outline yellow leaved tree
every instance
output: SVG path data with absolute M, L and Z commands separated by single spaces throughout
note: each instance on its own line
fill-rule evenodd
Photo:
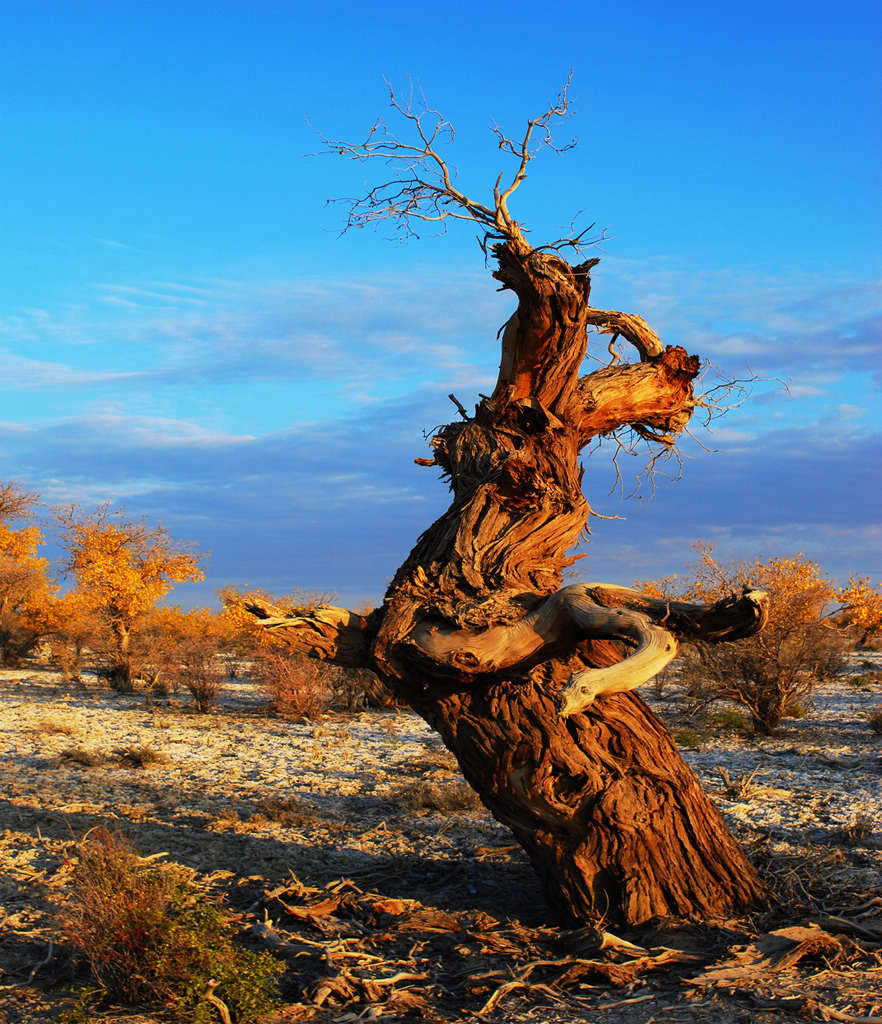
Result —
M 131 690 L 135 677 L 131 639 L 140 618 L 178 582 L 197 581 L 205 577 L 198 564 L 202 556 L 183 547 L 172 539 L 163 527 L 150 525 L 143 520 L 128 520 L 122 511 L 112 511 L 107 504 L 87 514 L 75 506 L 56 513 L 60 537 L 69 557 L 64 569 L 76 579 L 76 589 L 86 604 L 100 615 L 109 630 L 112 640 L 111 683 L 120 690 Z
M 15 483 L 0 484 L 0 664 L 14 664 L 31 650 L 41 632 L 40 617 L 49 600 L 53 589 L 47 574 L 48 561 L 38 555 L 38 550 L 43 541 L 43 533 L 35 526 L 10 527 L 10 522 L 28 519 L 38 500 L 36 495 L 25 493 Z

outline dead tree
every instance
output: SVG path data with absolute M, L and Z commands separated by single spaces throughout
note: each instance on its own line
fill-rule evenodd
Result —
M 501 361 L 495 391 L 431 438 L 432 458 L 416 461 L 441 468 L 454 495 L 448 510 L 424 532 L 393 579 L 381 607 L 364 617 L 328 605 L 295 615 L 255 602 L 249 609 L 294 649 L 344 665 L 370 667 L 440 734 L 494 817 L 510 828 L 528 855 L 562 924 L 603 920 L 631 925 L 669 916 L 714 917 L 761 900 L 764 888 L 665 729 L 633 690 L 675 658 L 679 639 L 732 640 L 762 627 L 765 595 L 751 592 L 707 606 L 653 600 L 630 588 L 597 583 L 562 586 L 562 575 L 591 511 L 582 490 L 581 450 L 594 439 L 627 431 L 668 452 L 700 402 L 693 388 L 700 360 L 677 346 L 665 346 L 640 316 L 592 307 L 589 288 L 596 257 L 571 265 L 561 254 L 586 246 L 586 232 L 535 247 L 508 207 L 539 147 L 552 146 L 551 125 L 567 113 L 567 89 L 516 141 L 494 128 L 499 149 L 514 160 L 514 173 L 506 183 L 501 174 L 486 205 L 461 192 L 438 146 L 453 130 L 437 112 L 390 100 L 415 137 L 407 144 L 378 123 L 359 145 L 326 140 L 330 152 L 392 166 L 388 179 L 348 203 L 348 227 L 380 222 L 412 236 L 420 224 L 464 220 L 480 226 L 485 254 L 496 262 L 493 277 L 517 297 L 517 307 L 501 332 Z M 629 343 L 636 357 L 580 375 L 590 329 Z

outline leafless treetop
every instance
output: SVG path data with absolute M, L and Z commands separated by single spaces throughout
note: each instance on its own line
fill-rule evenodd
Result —
M 417 222 L 435 223 L 444 230 L 451 219 L 476 223 L 484 229 L 482 247 L 493 241 L 516 242 L 527 248 L 525 229 L 511 214 L 508 201 L 526 177 L 528 164 L 545 148 L 561 152 L 574 147 L 576 139 L 559 146 L 553 139 L 553 127 L 568 116 L 571 73 L 556 100 L 544 112 L 529 120 L 521 138 L 508 137 L 497 124 L 491 127 L 499 150 L 514 160 L 514 170 L 508 179 L 502 170 L 493 185 L 492 204 L 475 200 L 456 185 L 456 174 L 440 150 L 454 140 L 454 126 L 437 110 L 429 106 L 420 92 L 415 98 L 413 89 L 405 102 L 388 83 L 390 105 L 397 119 L 401 119 L 413 141 L 403 141 L 382 118 L 375 122 L 363 140 L 357 143 L 321 136 L 326 152 L 357 161 L 381 161 L 390 167 L 389 177 L 360 196 L 329 200 L 347 205 L 347 217 L 343 231 L 391 221 L 399 241 L 418 236 Z M 586 240 L 594 225 L 545 245 L 541 249 L 584 248 L 600 239 Z

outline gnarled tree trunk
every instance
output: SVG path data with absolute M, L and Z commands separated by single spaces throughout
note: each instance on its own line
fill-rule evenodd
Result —
M 562 587 L 562 573 L 590 512 L 582 490 L 581 450 L 589 440 L 623 426 L 667 446 L 691 417 L 699 360 L 677 347 L 665 348 L 641 318 L 590 306 L 590 272 L 597 259 L 572 267 L 556 253 L 533 250 L 512 222 L 504 240 L 493 247 L 498 281 L 518 296 L 518 307 L 502 333 L 502 357 L 496 389 L 469 417 L 445 426 L 432 440 L 435 463 L 449 478 L 453 499 L 448 511 L 427 529 L 393 579 L 382 607 L 363 618 L 332 607 L 290 617 L 258 604 L 251 609 L 295 648 L 346 664 L 369 665 L 437 731 L 491 812 L 514 832 L 544 883 L 549 903 L 566 924 L 602 919 L 631 925 L 673 915 L 708 917 L 730 913 L 763 897 L 762 885 L 665 730 L 633 690 L 675 657 L 678 636 L 731 639 L 760 627 L 764 611 L 763 595 L 749 594 L 707 608 L 651 600 L 627 588 L 596 584 Z M 589 326 L 628 340 L 640 359 L 579 376 Z

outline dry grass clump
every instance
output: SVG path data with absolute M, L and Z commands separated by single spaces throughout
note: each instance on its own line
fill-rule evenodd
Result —
M 115 749 L 114 754 L 126 766 L 136 768 L 146 768 L 169 764 L 171 759 L 165 752 L 149 745 L 143 744 L 135 746 Z
M 763 788 L 756 780 L 760 770 L 759 766 L 750 772 L 745 773 L 732 779 L 728 771 L 723 767 L 718 767 L 717 771 L 720 776 L 726 796 L 730 799 L 741 802 L 746 801 L 759 794 Z
M 268 954 L 251 952 L 235 946 L 233 923 L 218 905 L 205 901 L 192 884 L 190 874 L 179 868 L 152 865 L 139 858 L 123 838 L 99 829 L 79 844 L 71 900 L 59 917 L 62 933 L 72 950 L 86 959 L 103 998 L 130 1003 L 159 1003 L 180 1019 L 207 1024 L 220 1018 L 244 1024 L 257 1021 L 274 1009 L 278 978 L 284 968 Z
M 300 801 L 297 797 L 292 795 L 284 798 L 269 798 L 259 801 L 249 819 L 250 823 L 259 824 L 266 821 L 270 821 L 288 827 L 299 827 L 314 824 L 318 817 L 314 810 Z
M 445 749 L 427 751 L 426 756 L 416 759 L 410 762 L 411 769 L 422 774 L 433 772 L 458 772 L 458 765 L 453 754 Z
M 882 735 L 882 707 L 878 707 L 867 713 L 867 721 L 870 728 L 878 735 Z
M 73 736 L 79 734 L 80 730 L 78 726 L 55 715 L 42 718 L 34 725 L 32 730 L 35 734 L 42 735 L 60 735 Z
M 56 767 L 62 764 L 77 764 L 87 767 L 96 767 L 104 764 L 109 760 L 106 752 L 95 749 L 89 749 L 82 746 L 73 746 L 60 752 L 51 764 Z
M 442 786 L 432 782 L 420 781 L 403 786 L 390 795 L 390 801 L 406 812 L 433 811 L 446 814 L 465 813 L 480 809 L 482 805 L 477 793 L 465 783 L 451 783 Z
M 842 827 L 837 834 L 837 838 L 846 845 L 852 846 L 859 845 L 873 833 L 873 820 L 869 816 L 859 812 L 850 823 Z
M 274 709 L 281 717 L 293 719 L 316 719 L 325 715 L 329 708 L 333 697 L 328 668 L 320 662 L 301 655 L 285 653 L 277 650 L 262 650 L 255 660 L 254 668 L 255 677 L 271 701 Z

